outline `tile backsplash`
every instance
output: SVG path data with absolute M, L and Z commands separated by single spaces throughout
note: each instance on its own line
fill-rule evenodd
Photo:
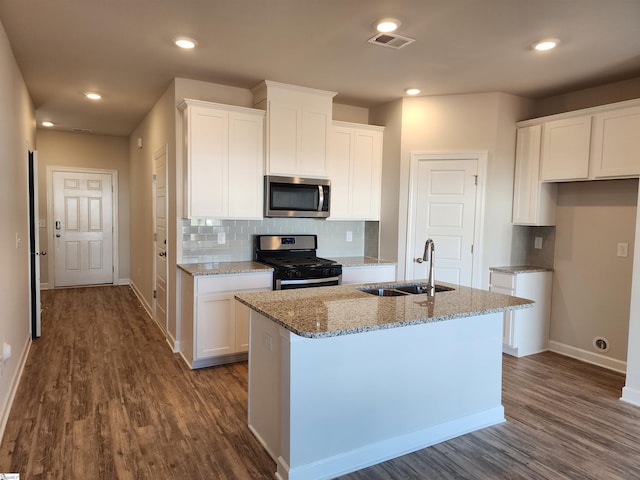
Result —
M 251 260 L 253 255 L 253 236 L 257 234 L 316 234 L 318 238 L 318 255 L 326 257 L 347 256 L 360 256 L 365 254 L 365 243 L 369 244 L 373 242 L 373 233 L 378 230 L 370 225 L 378 222 L 366 222 L 358 221 L 330 221 L 317 219 L 281 218 L 265 218 L 261 220 L 182 219 L 182 258 L 179 263 L 195 263 Z M 367 252 L 377 251 L 377 235 L 375 235 L 375 245 L 368 245 Z M 351 241 L 347 241 L 348 232 L 351 232 Z M 365 229 L 369 239 L 365 242 Z
M 554 261 L 555 239 L 555 227 L 514 226 L 512 241 L 511 260 L 511 265 L 520 265 L 524 264 L 550 268 L 553 268 Z M 535 248 L 535 238 L 539 236 L 542 240 L 542 249 Z

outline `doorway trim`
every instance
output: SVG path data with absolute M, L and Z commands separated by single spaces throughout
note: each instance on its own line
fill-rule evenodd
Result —
M 405 280 L 413 257 L 409 253 L 414 251 L 413 240 L 414 228 L 412 220 L 415 215 L 418 182 L 417 177 L 419 162 L 426 161 L 473 160 L 478 161 L 478 180 L 476 194 L 476 209 L 474 219 L 473 254 L 472 266 L 473 270 L 471 284 L 472 288 L 481 288 L 482 282 L 483 257 L 484 249 L 482 241 L 484 234 L 485 188 L 487 177 L 488 151 L 438 152 L 432 152 L 416 151 L 411 153 L 411 160 L 409 178 L 406 242 L 405 247 Z
M 113 188 L 112 197 L 113 232 L 112 245 L 113 271 L 113 285 L 120 285 L 119 273 L 118 234 L 119 230 L 118 211 L 118 170 L 87 168 L 63 166 L 47 166 L 46 169 L 47 182 L 46 186 L 47 200 L 47 232 L 48 268 L 47 288 L 55 288 L 55 248 L 53 248 L 52 239 L 53 232 L 52 227 L 54 221 L 53 202 L 53 172 L 71 172 L 82 173 L 105 174 L 111 175 Z

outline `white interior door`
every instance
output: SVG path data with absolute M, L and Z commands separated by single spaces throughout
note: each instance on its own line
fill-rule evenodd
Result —
M 62 171 L 53 171 L 52 176 L 53 204 L 53 224 L 50 229 L 53 233 L 54 257 L 54 286 L 74 286 L 113 283 L 114 272 L 113 259 L 113 178 L 111 173 Z
M 422 259 L 426 240 L 430 237 L 434 242 L 434 275 L 436 280 L 471 287 L 473 276 L 473 249 L 475 228 L 478 163 L 478 159 L 449 159 L 443 160 L 436 158 L 414 158 L 411 183 L 412 197 L 411 207 L 406 267 L 406 279 L 424 279 L 428 277 L 429 262 L 420 263 L 417 259 Z
M 167 150 L 164 146 L 154 154 L 154 246 L 153 250 L 155 255 L 154 266 L 155 273 L 154 274 L 155 281 L 154 292 L 155 299 L 153 309 L 154 319 L 163 331 L 167 333 L 167 317 L 166 313 L 167 309 L 167 224 L 166 220 L 167 212 L 167 189 L 166 176 Z

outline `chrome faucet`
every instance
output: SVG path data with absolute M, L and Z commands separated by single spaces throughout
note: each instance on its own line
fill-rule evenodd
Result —
M 425 243 L 424 252 L 422 259 L 423 262 L 429 262 L 429 270 L 427 286 L 429 290 L 428 294 L 432 296 L 435 292 L 434 265 L 433 259 L 434 255 L 434 243 L 432 239 L 428 238 Z

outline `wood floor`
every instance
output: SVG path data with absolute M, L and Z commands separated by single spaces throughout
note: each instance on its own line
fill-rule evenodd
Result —
M 106 480 L 273 479 L 275 465 L 246 427 L 247 363 L 191 371 L 168 347 L 156 326 L 152 323 L 128 287 L 99 287 L 43 291 L 43 337 L 34 342 L 0 448 L 0 472 L 20 472 L 23 480 L 59 479 Z M 421 479 L 640 479 L 640 409 L 618 401 L 625 380 L 622 375 L 549 353 L 518 359 L 504 356 L 504 404 L 508 421 L 340 478 L 344 480 Z

